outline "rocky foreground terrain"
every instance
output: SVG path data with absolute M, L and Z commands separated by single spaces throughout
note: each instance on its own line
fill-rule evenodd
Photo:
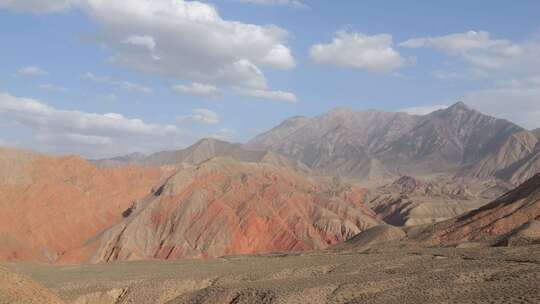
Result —
M 79 266 L 9 265 L 10 270 L 24 273 L 50 290 L 34 289 L 40 296 L 31 301 L 22 293 L 19 298 L 8 298 L 0 303 L 60 303 L 49 301 L 56 293 L 65 303 L 90 304 L 146 303 L 150 304 L 201 303 L 223 304 L 238 303 L 465 303 L 540 303 L 540 250 L 539 246 L 472 249 L 426 249 L 412 247 L 394 248 L 381 246 L 367 251 L 348 250 L 262 256 L 232 256 L 208 261 L 196 260 L 182 260 L 166 262 L 148 261 Z M 25 287 L 38 285 L 24 281 Z

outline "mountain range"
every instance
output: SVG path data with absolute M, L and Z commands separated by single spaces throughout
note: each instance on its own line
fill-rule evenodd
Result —
M 509 181 L 516 185 L 533 176 L 539 169 L 538 156 L 540 149 L 538 142 L 538 130 L 530 131 L 508 121 L 485 115 L 469 107 L 461 101 L 449 107 L 423 116 L 375 111 L 356 112 L 349 109 L 339 108 L 314 118 L 294 117 L 285 121 L 276 127 L 257 136 L 246 144 L 247 148 L 273 151 L 302 162 L 312 169 L 325 174 L 337 175 L 355 178 L 367 182 L 384 182 L 403 175 L 426 176 L 441 173 L 454 176 L 481 178 L 497 178 Z
M 234 144 L 215 139 L 204 139 L 183 150 L 159 152 L 147 156 L 137 153 L 110 159 L 94 160 L 95 165 L 106 167 L 133 164 L 149 166 L 177 165 L 182 163 L 195 164 L 213 157 L 230 157 L 240 161 L 263 162 L 295 167 L 304 170 L 312 170 L 311 174 L 338 176 L 357 180 L 366 185 L 383 185 L 405 175 L 419 177 L 429 177 L 442 174 L 453 177 L 484 179 L 495 178 L 518 185 L 536 174 L 540 169 L 540 129 L 529 131 L 511 122 L 486 115 L 470 108 L 461 101 L 449 107 L 423 116 L 397 112 L 367 111 L 357 112 L 347 108 L 336 108 L 324 114 L 312 118 L 296 116 L 286 120 L 274 128 L 255 137 L 245 144 Z
M 538 200 L 535 194 L 540 166 L 539 130 L 529 131 L 508 121 L 485 115 L 459 102 L 452 106 L 423 116 L 375 111 L 356 112 L 345 108 L 338 108 L 316 117 L 293 117 L 244 144 L 236 144 L 214 139 L 204 139 L 185 149 L 144 155 L 137 153 L 114 158 L 88 161 L 76 156 L 52 157 L 28 151 L 0 148 L 0 260 L 60 263 L 107 262 L 121 260 L 194 258 L 210 258 L 229 255 L 324 249 L 354 238 L 359 244 L 369 244 L 382 239 L 409 239 L 439 245 L 464 241 L 488 241 L 494 244 L 520 243 L 507 235 L 537 236 Z M 506 242 L 471 236 L 471 231 L 478 231 L 478 235 L 505 235 Z

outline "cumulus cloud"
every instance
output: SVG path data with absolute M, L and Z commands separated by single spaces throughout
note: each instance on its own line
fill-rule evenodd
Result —
M 109 155 L 133 151 L 141 151 L 149 149 L 151 144 L 155 148 L 170 145 L 174 138 L 180 139 L 184 132 L 180 129 L 173 125 L 164 125 L 147 123 L 137 118 L 128 118 L 116 113 L 99 114 L 79 111 L 58 109 L 34 99 L 17 97 L 4 93 L 0 93 L 0 116 L 16 122 L 20 125 L 31 130 L 34 134 L 35 139 L 39 142 L 51 144 L 55 152 L 62 153 L 66 152 L 77 153 L 88 156 Z M 149 145 L 142 147 L 141 142 Z M 87 147 L 92 146 L 93 150 Z
M 430 105 L 426 106 L 421 106 L 411 107 L 405 108 L 400 110 L 400 112 L 404 112 L 413 115 L 425 115 L 433 112 L 439 110 L 444 109 L 448 107 L 448 105 Z
M 286 70 L 295 67 L 295 60 L 287 43 L 289 36 L 286 30 L 273 25 L 258 25 L 223 19 L 214 6 L 197 1 L 140 0 L 136 1 L 118 0 L 64 0 L 63 10 L 74 7 L 83 11 L 103 29 L 101 43 L 113 50 L 114 54 L 109 61 L 138 71 L 180 80 L 209 84 L 216 86 L 240 86 L 253 89 L 269 90 L 262 68 L 270 68 Z M 32 0 L 20 1 L 12 1 L 0 0 L 5 2 L 3 7 L 14 9 L 20 8 L 19 2 L 25 2 L 26 11 L 31 11 L 42 5 L 41 1 Z M 53 12 L 59 10 L 52 6 L 48 6 L 43 12 Z M 43 1 L 52 5 L 53 0 Z
M 408 60 L 402 57 L 393 47 L 393 43 L 392 36 L 388 34 L 381 34 L 370 36 L 362 33 L 358 33 L 343 31 L 339 31 L 330 43 L 313 45 L 310 50 L 310 57 L 315 63 L 322 64 L 329 64 L 341 67 L 363 69 L 375 72 L 389 72 L 397 69 L 407 64 Z
M 146 86 L 128 81 L 123 80 L 119 80 L 109 76 L 103 76 L 92 74 L 94 73 L 87 72 L 81 76 L 81 78 L 87 80 L 95 82 L 107 83 L 107 84 L 119 87 L 131 92 L 147 94 L 152 94 L 153 90 Z
M 141 71 L 173 78 L 215 85 L 242 85 L 262 89 L 266 88 L 266 79 L 259 67 L 286 69 L 294 67 L 295 61 L 287 44 L 288 32 L 276 26 L 262 26 L 226 20 L 221 17 L 215 7 L 196 1 L 155 1 L 145 0 L 135 1 L 113 0 L 109 1 L 95 0 L 86 0 L 81 7 L 104 29 L 105 43 L 117 52 L 111 61 Z
M 190 122 L 206 124 L 216 124 L 220 122 L 220 119 L 218 114 L 208 109 L 202 108 L 193 109 L 191 113 L 187 115 L 182 115 L 177 117 L 177 121 L 181 123 Z
M 241 95 L 259 98 L 274 100 L 279 101 L 283 101 L 289 103 L 297 103 L 298 99 L 295 94 L 289 92 L 279 91 L 262 90 L 256 89 L 248 89 L 236 88 L 236 92 Z
M 23 76 L 41 76 L 46 75 L 49 73 L 48 72 L 36 66 L 27 66 L 20 68 L 17 72 L 18 75 Z
M 289 6 L 297 8 L 305 8 L 309 7 L 303 2 L 305 1 L 295 0 L 236 0 L 239 2 L 254 4 L 261 5 L 266 5 L 270 6 L 274 5 Z
M 195 96 L 204 97 L 216 97 L 222 95 L 222 93 L 217 87 L 212 85 L 194 82 L 188 85 L 175 85 L 171 87 L 172 90 L 179 93 L 184 94 Z
M 67 88 L 60 86 L 59 86 L 52 84 L 41 84 L 37 86 L 39 87 L 38 88 L 43 90 L 55 92 L 67 92 L 68 90 Z

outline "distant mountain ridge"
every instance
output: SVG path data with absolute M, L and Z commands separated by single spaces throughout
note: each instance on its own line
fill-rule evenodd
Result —
M 195 165 L 215 157 L 228 157 L 239 161 L 269 163 L 281 166 L 286 166 L 303 171 L 309 170 L 306 166 L 297 161 L 292 160 L 277 153 L 269 151 L 262 151 L 245 149 L 242 144 L 232 143 L 212 138 L 204 138 L 191 146 L 184 149 L 159 152 L 148 155 L 136 153 L 109 159 L 93 160 L 92 163 L 99 167 L 117 167 L 131 164 L 154 167 L 186 164 L 187 165 Z
M 296 117 L 286 120 L 276 127 L 255 137 L 246 144 L 249 149 L 269 150 L 297 160 L 322 173 L 356 178 L 366 181 L 389 181 L 403 175 L 426 175 L 442 173 L 464 177 L 485 178 L 501 178 L 519 184 L 540 171 L 540 165 L 532 158 L 533 165 L 528 165 L 526 170 L 517 166 L 537 153 L 537 147 L 539 130 L 529 131 L 509 121 L 488 116 L 470 108 L 461 101 L 449 107 L 421 116 L 402 113 L 372 111 L 356 112 L 346 108 L 338 108 L 314 118 Z
M 119 157 L 91 161 L 99 167 L 115 167 L 133 164 L 146 166 L 193 165 L 215 157 L 229 157 L 236 160 L 250 162 L 262 162 L 291 167 L 318 175 L 338 176 L 357 179 L 366 184 L 383 185 L 405 175 L 416 176 L 431 176 L 438 173 L 459 178 L 474 178 L 482 180 L 496 178 L 518 185 L 540 172 L 540 129 L 529 131 L 509 121 L 489 116 L 470 108 L 461 101 L 451 106 L 425 115 L 415 115 L 399 112 L 385 112 L 373 110 L 357 112 L 345 107 L 339 107 L 316 117 L 293 116 L 277 126 L 255 137 L 244 145 L 210 138 L 203 139 L 188 148 L 179 150 L 158 152 L 147 156 L 137 153 Z

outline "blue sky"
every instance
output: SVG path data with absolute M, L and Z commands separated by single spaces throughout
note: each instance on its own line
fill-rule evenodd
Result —
M 294 115 L 318 115 L 337 106 L 346 106 L 358 110 L 372 109 L 426 113 L 461 100 L 481 111 L 513 121 L 527 128 L 540 128 L 540 1 L 530 1 L 382 1 L 217 0 L 213 1 L 83 0 L 0 0 L 0 145 L 21 147 L 57 154 L 74 153 L 89 157 L 102 157 L 138 151 L 146 152 L 183 147 L 207 135 L 242 142 Z

